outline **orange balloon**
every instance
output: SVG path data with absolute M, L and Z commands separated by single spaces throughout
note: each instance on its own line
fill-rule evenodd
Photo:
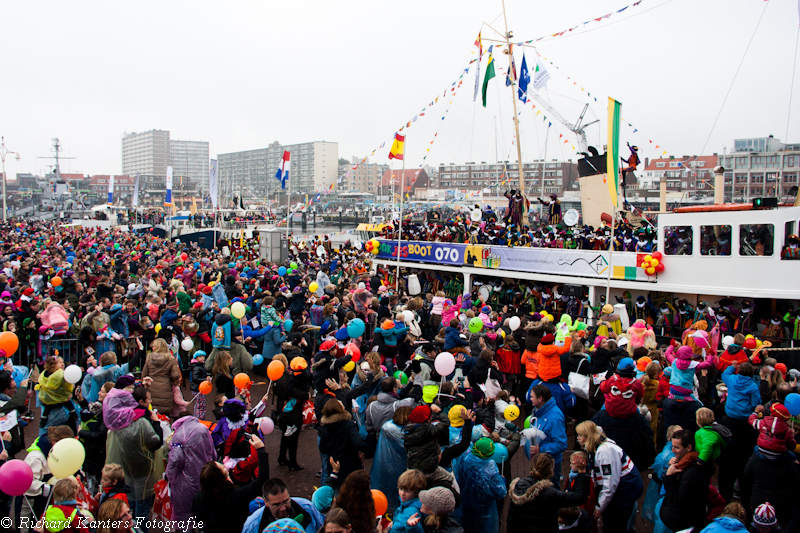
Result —
M 388 509 L 388 502 L 386 497 L 382 491 L 376 489 L 372 489 L 371 491 L 374 502 L 375 510 L 378 516 L 385 514 Z
M 280 361 L 275 360 L 275 361 L 270 362 L 267 368 L 267 375 L 270 380 L 275 381 L 279 380 L 283 375 L 285 371 L 285 365 Z
M 60 286 L 62 283 L 62 278 L 57 276 L 56 276 L 51 279 L 51 285 L 55 287 Z
M 15 353 L 19 345 L 19 341 L 17 335 L 12 332 L 4 332 L 0 334 L 0 349 L 5 351 L 7 356 L 9 357 Z
M 246 388 L 250 384 L 250 380 L 249 376 L 245 373 L 238 373 L 234 378 L 234 385 L 239 388 L 242 389 Z
M 211 382 L 207 381 L 203 381 L 199 386 L 199 392 L 204 395 L 207 395 L 211 393 L 213 388 Z

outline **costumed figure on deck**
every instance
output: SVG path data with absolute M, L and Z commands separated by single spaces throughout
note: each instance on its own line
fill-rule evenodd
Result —
M 548 213 L 549 219 L 549 225 L 555 226 L 561 223 L 561 205 L 556 194 L 550 194 L 548 202 L 542 199 L 543 198 L 538 198 L 538 201 L 543 205 L 547 206 Z
M 649 350 L 653 350 L 657 348 L 657 343 L 655 339 L 655 334 L 651 326 L 647 325 L 644 320 L 638 319 L 627 329 L 627 333 L 629 340 L 628 351 L 632 356 L 634 350 L 640 347 L 644 347 Z
M 509 207 L 507 211 L 507 224 L 516 226 L 518 231 L 522 231 L 523 221 L 523 214 L 526 209 L 529 208 L 529 202 L 523 195 L 521 191 L 510 190 L 504 194 L 509 200 Z
M 620 158 L 625 165 L 621 170 L 622 180 L 622 188 L 623 196 L 625 196 L 627 174 L 634 172 L 640 163 L 638 155 L 638 146 L 631 146 L 628 142 L 627 145 L 630 151 L 630 155 L 628 159 Z

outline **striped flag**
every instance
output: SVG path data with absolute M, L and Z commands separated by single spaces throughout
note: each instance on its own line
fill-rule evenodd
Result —
M 615 207 L 618 206 L 619 150 L 619 135 L 621 104 L 609 96 L 608 103 L 608 135 L 607 140 L 608 144 L 607 153 L 607 182 L 611 199 Z
M 388 158 L 393 159 L 403 160 L 404 156 L 404 142 L 405 136 L 401 135 L 398 132 L 395 136 Z

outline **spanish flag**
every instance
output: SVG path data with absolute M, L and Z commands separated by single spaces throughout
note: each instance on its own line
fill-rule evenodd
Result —
M 404 139 L 406 138 L 398 133 L 395 136 L 388 158 L 393 159 L 404 160 Z
M 607 182 L 609 189 L 610 197 L 615 207 L 618 207 L 618 202 L 619 152 L 619 131 L 621 116 L 621 103 L 609 97 L 608 102 L 608 135 L 607 140 L 608 144 L 607 151 Z

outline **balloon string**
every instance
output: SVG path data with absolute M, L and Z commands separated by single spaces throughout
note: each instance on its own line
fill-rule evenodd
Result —
M 199 391 L 198 393 L 194 395 L 192 399 L 187 403 L 187 407 L 201 394 Z

